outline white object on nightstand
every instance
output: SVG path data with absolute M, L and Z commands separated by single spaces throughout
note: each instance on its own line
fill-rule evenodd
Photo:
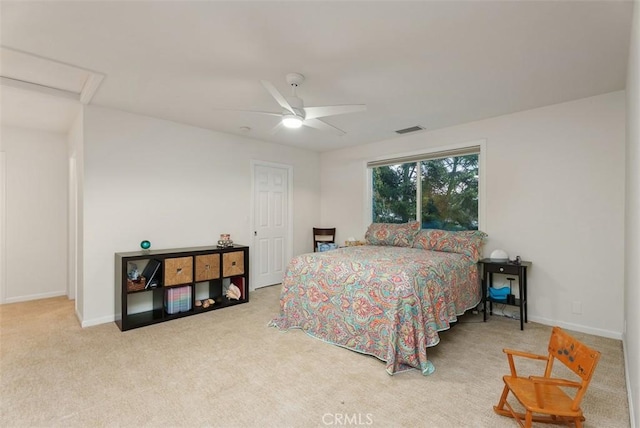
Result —
M 496 249 L 492 253 L 491 252 L 490 259 L 500 261 L 508 261 L 508 253 L 505 251 L 500 249 Z

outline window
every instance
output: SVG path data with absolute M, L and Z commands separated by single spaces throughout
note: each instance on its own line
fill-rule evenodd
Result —
M 417 193 L 417 170 L 418 166 L 415 162 L 377 167 L 372 169 L 373 197 L 373 221 L 387 223 L 404 223 L 416 219 L 418 194 Z
M 481 149 L 477 146 L 468 148 L 401 158 L 370 162 L 366 165 L 371 169 L 372 197 L 372 222 L 401 223 L 420 219 L 423 228 L 433 228 L 449 230 L 478 230 L 479 154 Z

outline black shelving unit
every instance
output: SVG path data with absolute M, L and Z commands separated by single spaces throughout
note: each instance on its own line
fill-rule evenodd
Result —
M 214 246 L 115 253 L 115 324 L 123 331 L 245 303 L 249 302 L 249 247 L 241 245 L 233 245 L 232 247 L 220 248 Z M 161 264 L 152 280 L 133 283 L 127 277 L 134 263 L 140 272 L 144 272 L 150 261 L 156 261 Z M 169 301 L 168 290 L 187 287 L 182 289 L 180 305 L 172 305 Z M 236 285 L 240 290 L 241 295 L 239 299 L 227 298 L 226 292 L 230 284 Z M 152 272 L 153 268 L 145 271 Z

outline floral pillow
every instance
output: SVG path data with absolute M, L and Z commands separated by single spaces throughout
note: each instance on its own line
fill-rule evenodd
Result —
M 481 258 L 484 239 L 488 235 L 483 232 L 474 230 L 464 231 L 449 231 L 433 229 L 425 229 L 419 231 L 413 242 L 413 247 L 422 249 L 456 253 L 463 254 L 470 257 L 476 262 Z
M 420 229 L 420 223 L 416 221 L 401 224 L 385 223 L 372 223 L 369 227 L 365 235 L 366 243 L 372 245 L 388 246 L 411 247 L 413 244 L 414 238 L 416 234 Z

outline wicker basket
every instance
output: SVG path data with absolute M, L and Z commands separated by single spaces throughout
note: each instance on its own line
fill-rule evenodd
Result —
M 244 251 L 234 251 L 232 252 L 223 253 L 222 265 L 223 275 L 224 277 L 240 275 L 244 274 Z
M 146 280 L 145 278 L 141 276 L 138 280 L 135 280 L 127 279 L 127 290 L 128 292 L 145 290 L 146 284 Z
M 206 254 L 204 255 L 199 255 L 195 256 L 195 272 L 196 282 L 206 281 L 219 278 L 220 276 L 220 254 Z
M 169 286 L 183 284 L 187 284 L 193 282 L 193 257 L 190 256 L 183 257 L 167 258 L 164 262 L 164 286 Z

